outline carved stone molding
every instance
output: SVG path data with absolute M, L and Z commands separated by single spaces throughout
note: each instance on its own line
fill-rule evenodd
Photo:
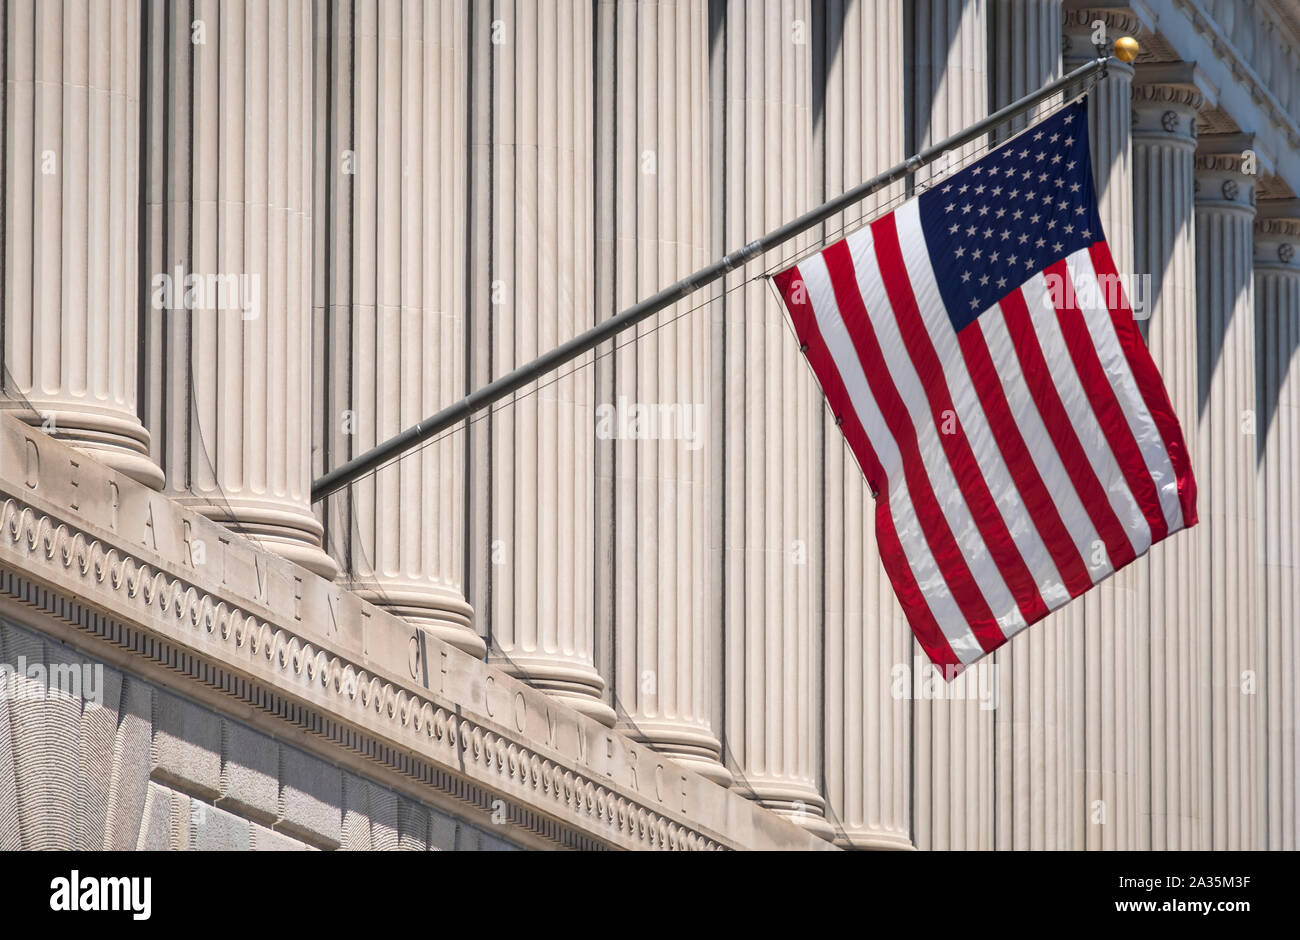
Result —
M 1291 238 L 1300 238 L 1300 219 L 1261 219 L 1256 222 L 1256 236 L 1270 235 L 1283 236 Z
M 1200 110 L 1205 104 L 1206 96 L 1197 89 L 1185 86 L 1169 84 L 1144 83 L 1139 79 L 1135 79 L 1132 94 L 1135 105 L 1141 103 L 1149 103 L 1155 105 L 1175 105 L 1194 111 Z
M 424 797 L 490 813 L 499 799 L 528 830 L 561 845 L 599 844 L 627 848 L 811 848 L 825 843 L 508 676 L 322 580 L 5 416 L 0 421 L 0 585 L 5 593 L 60 619 L 85 643 L 112 644 L 143 666 L 162 664 L 192 685 L 219 690 L 246 709 L 306 731 L 327 754 L 347 751 L 429 791 Z
M 1142 27 L 1142 22 L 1136 12 L 1128 6 L 1114 6 L 1102 4 L 1079 4 L 1068 0 L 1063 15 L 1063 25 L 1065 32 L 1063 50 L 1067 55 L 1087 57 L 1089 50 L 1080 48 L 1083 37 L 1093 29 L 1093 24 L 1099 21 L 1105 25 L 1107 37 L 1110 42 L 1123 35 L 1135 35 Z
M 1221 154 L 1203 153 L 1197 152 L 1195 166 L 1197 170 L 1241 173 L 1243 165 L 1242 157 L 1238 154 Z

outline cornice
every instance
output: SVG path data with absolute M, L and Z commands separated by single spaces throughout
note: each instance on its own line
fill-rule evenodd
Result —
M 1210 47 L 1217 58 L 1225 64 L 1235 81 L 1246 89 L 1255 105 L 1284 136 L 1292 149 L 1300 149 L 1300 128 L 1283 107 L 1271 89 L 1263 83 L 1251 65 L 1240 53 L 1197 0 L 1170 0 Z
M 514 679 L 346 592 L 4 414 L 0 426 L 0 584 L 6 594 L 61 621 L 89 646 L 109 643 L 145 666 L 163 665 L 197 688 L 218 690 L 240 707 L 309 732 L 327 756 L 335 748 L 364 756 L 375 768 L 416 782 L 435 805 L 455 801 L 479 825 L 503 803 L 511 823 L 558 845 L 662 849 L 727 848 L 826 848 L 829 844 Z

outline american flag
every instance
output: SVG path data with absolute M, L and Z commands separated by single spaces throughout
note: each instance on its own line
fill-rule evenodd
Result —
M 1195 485 L 1178 419 L 1128 306 L 1100 223 L 1090 164 L 1086 101 L 1068 105 L 899 208 L 774 277 L 812 370 L 876 498 L 876 538 L 883 563 L 915 635 L 933 662 L 952 676 L 1147 551 L 1151 545 L 1196 522 Z

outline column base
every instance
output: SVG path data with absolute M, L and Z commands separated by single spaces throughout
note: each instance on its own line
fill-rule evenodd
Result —
M 287 501 L 235 496 L 225 500 L 195 493 L 174 494 L 175 501 L 255 541 L 268 550 L 328 580 L 333 580 L 338 574 L 337 563 L 321 548 L 322 526 L 306 507 L 300 508 Z
M 730 788 L 735 780 L 721 761 L 721 744 L 708 728 L 700 725 L 663 719 L 624 719 L 619 720 L 618 727 L 626 736 L 647 746 L 720 786 Z
M 370 579 L 349 582 L 349 589 L 367 601 L 403 619 L 432 636 L 478 659 L 483 659 L 486 653 L 486 643 L 473 629 L 473 609 L 459 592 L 441 585 L 404 583 L 392 584 Z
M 757 778 L 749 776 L 732 787 L 749 799 L 817 836 L 831 842 L 836 837 L 836 830 L 825 817 L 825 800 L 817 791 L 784 778 Z
M 898 833 L 893 833 L 864 829 L 849 829 L 837 833 L 833 841 L 838 846 L 847 850 L 860 851 L 917 851 L 916 847 L 908 836 Z
M 162 490 L 165 475 L 149 456 L 149 433 L 134 415 L 110 409 L 70 407 L 68 402 L 47 402 L 29 400 L 0 402 L 0 410 L 9 411 L 29 425 L 73 446 L 112 468 L 155 490 Z
M 608 727 L 614 727 L 616 717 L 614 710 L 603 701 L 604 683 L 593 667 L 585 663 L 530 654 L 515 654 L 509 651 L 494 651 L 489 660 L 517 678 L 563 702 L 578 711 Z

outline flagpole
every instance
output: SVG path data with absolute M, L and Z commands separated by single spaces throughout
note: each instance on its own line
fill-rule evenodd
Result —
M 814 226 L 933 161 L 947 151 L 971 142 L 995 127 L 1030 110 L 1041 101 L 1100 72 L 1104 76 L 1111 57 L 1101 55 L 948 138 L 921 151 L 888 170 L 826 202 L 662 290 L 475 391 L 455 403 L 324 474 L 312 483 L 311 503 L 318 502 L 409 449 L 457 425 L 479 411 L 600 345 L 605 341 L 719 279 L 751 259 L 798 236 Z M 1117 56 L 1128 62 L 1136 52 L 1136 43 L 1125 36 L 1115 43 Z

